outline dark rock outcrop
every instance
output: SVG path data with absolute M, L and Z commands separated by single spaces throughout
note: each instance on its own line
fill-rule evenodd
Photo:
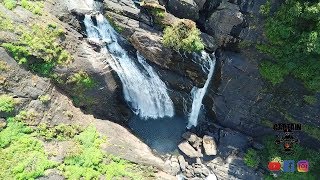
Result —
M 199 18 L 199 10 L 202 8 L 200 8 L 203 3 L 203 1 L 201 0 L 197 0 L 197 1 L 200 5 L 200 6 L 193 0 L 169 0 L 168 3 L 168 10 L 174 15 L 180 18 L 182 18 L 194 20 L 198 20 Z

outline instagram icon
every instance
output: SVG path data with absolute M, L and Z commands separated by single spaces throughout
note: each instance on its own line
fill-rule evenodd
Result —
M 309 164 L 307 160 L 302 160 L 297 163 L 297 168 L 298 172 L 308 172 L 309 170 Z

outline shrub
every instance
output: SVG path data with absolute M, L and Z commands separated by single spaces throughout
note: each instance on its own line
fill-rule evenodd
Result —
M 34 25 L 31 31 L 25 30 L 21 36 L 18 42 L 14 43 L 5 43 L 1 45 L 6 48 L 20 64 L 25 64 L 33 71 L 42 75 L 46 76 L 50 76 L 53 68 L 59 64 L 66 64 L 70 62 L 72 58 L 70 54 L 65 50 L 62 47 L 57 41 L 59 37 L 63 36 L 63 30 L 50 26 L 46 26 Z
M 44 150 L 42 142 L 36 139 L 31 135 L 32 129 L 26 126 L 21 122 L 16 121 L 15 118 L 9 118 L 7 127 L 4 130 L 0 131 L 0 158 L 1 162 L 0 171 L 0 179 L 34 179 L 43 175 L 44 175 L 45 170 L 52 168 L 57 164 L 49 160 Z
M 46 94 L 47 95 L 40 95 L 38 98 L 41 102 L 45 104 L 49 102 L 51 99 L 50 95 Z
M 14 26 L 11 20 L 11 18 L 10 20 L 7 16 L 3 15 L 0 11 L 0 30 L 5 30 L 12 31 L 14 30 Z
M 256 151 L 255 150 L 250 148 L 251 149 L 248 149 L 244 157 L 244 161 L 246 165 L 253 168 L 257 168 L 260 162 L 260 160 Z
M 84 71 L 80 71 L 76 73 L 75 73 L 68 78 L 67 83 L 69 83 L 74 84 L 76 89 L 83 90 L 85 90 L 93 88 L 95 85 L 95 83 L 93 79 Z
M 15 101 L 13 97 L 9 96 L 4 94 L 5 95 L 0 95 L 0 112 L 4 112 L 9 113 L 13 111 L 15 107 Z
M 34 14 L 42 15 L 40 14 L 42 14 L 43 2 L 38 0 L 34 1 L 25 0 L 21 0 L 21 6 L 26 9 L 30 11 Z
M 3 3 L 6 8 L 10 10 L 13 10 L 17 5 L 17 0 L 3 0 Z
M 175 23 L 170 27 L 165 28 L 163 38 L 163 44 L 168 47 L 170 47 L 177 51 L 181 50 L 189 52 L 200 51 L 204 49 L 204 45 L 200 37 L 200 33 L 199 29 L 197 29 L 196 25 L 193 21 L 185 19 L 178 21 Z
M 100 137 L 95 128 L 91 126 L 84 131 L 78 135 L 74 138 L 79 144 L 80 149 L 74 151 L 74 154 L 69 154 L 64 160 L 63 164 L 59 167 L 63 172 L 64 176 L 69 179 L 81 179 L 82 177 L 86 179 L 97 179 L 103 175 L 106 176 L 106 179 L 115 179 L 125 177 L 141 179 L 134 173 L 130 172 L 130 163 L 121 159 L 110 156 L 106 156 L 102 151 L 100 147 L 101 143 L 104 142 L 104 138 Z
M 310 96 L 304 95 L 306 96 L 303 96 L 305 102 L 306 102 L 311 105 L 315 104 L 317 102 L 317 98 L 314 96 Z
M 157 3 L 151 2 L 147 2 L 143 1 L 140 3 L 141 7 L 146 8 L 144 9 L 148 10 L 153 17 L 154 22 L 157 24 L 162 26 L 163 28 L 164 26 L 162 22 L 165 17 L 166 13 L 166 9 L 162 6 Z
M 77 125 L 74 125 L 60 124 L 53 127 L 49 127 L 46 123 L 42 123 L 37 126 L 36 131 L 37 135 L 44 138 L 46 140 L 51 140 L 56 139 L 60 141 L 65 140 L 71 139 L 83 131 L 81 127 Z
M 278 83 L 282 81 L 284 76 L 290 75 L 301 80 L 307 88 L 313 91 L 320 91 L 320 62 L 318 57 L 320 56 L 320 8 L 319 4 L 314 1 L 310 1 L 306 2 L 302 0 L 286 0 L 274 14 L 267 17 L 265 28 L 265 34 L 268 40 L 269 41 L 265 44 L 257 46 L 261 51 L 268 54 L 277 61 L 276 62 L 267 64 L 268 68 L 272 69 L 272 73 L 267 74 L 270 76 L 263 76 L 275 83 Z M 262 71 L 266 72 L 266 68 Z M 280 71 L 277 73 L 274 71 Z

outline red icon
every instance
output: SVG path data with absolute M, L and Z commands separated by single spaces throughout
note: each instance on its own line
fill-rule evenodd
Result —
M 271 161 L 270 163 L 269 161 L 268 168 L 270 171 L 280 171 L 281 167 L 281 166 L 280 162 Z

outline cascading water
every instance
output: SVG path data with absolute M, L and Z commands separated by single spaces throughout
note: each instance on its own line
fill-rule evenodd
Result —
M 211 58 L 209 54 L 203 51 L 200 58 L 199 55 L 194 55 L 195 59 L 199 61 L 200 59 L 202 65 L 202 69 L 206 72 L 208 72 L 208 77 L 205 83 L 203 88 L 194 87 L 191 92 L 192 97 L 193 99 L 191 111 L 189 115 L 187 128 L 189 129 L 193 126 L 195 127 L 197 126 L 198 118 L 202 105 L 202 101 L 204 96 L 206 93 L 208 87 L 213 75 L 216 61 L 216 60 L 213 55 L 212 57 L 214 58 Z
M 122 48 L 118 41 L 121 40 L 119 36 L 102 14 L 96 14 L 97 25 L 95 27 L 90 15 L 86 15 L 84 21 L 86 28 L 88 39 L 97 43 L 106 43 L 106 47 L 102 48 L 101 52 L 111 54 L 112 58 L 105 60 L 118 75 L 123 85 L 123 91 L 125 99 L 129 104 L 133 111 L 142 118 L 154 118 L 170 117 L 174 116 L 174 108 L 173 103 L 168 94 L 165 83 L 163 82 L 152 68 L 137 51 L 137 61 L 129 57 L 128 53 Z

